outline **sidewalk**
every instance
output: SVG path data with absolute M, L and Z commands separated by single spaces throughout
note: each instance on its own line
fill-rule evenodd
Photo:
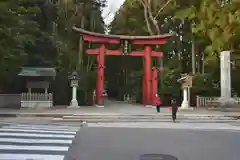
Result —
M 85 106 L 81 107 L 78 109 L 67 109 L 67 106 L 57 106 L 53 108 L 55 109 L 0 109 L 0 116 L 44 116 L 42 117 L 53 116 L 55 117 L 60 116 L 64 116 L 91 115 L 108 116 L 119 115 L 128 115 L 143 116 L 156 115 L 156 109 L 154 108 L 147 108 L 141 105 L 133 104 L 119 103 L 117 103 L 113 105 L 108 105 L 104 108 L 99 108 L 92 106 Z M 186 110 L 181 110 L 179 111 L 179 115 L 188 116 L 212 116 L 216 117 L 220 116 L 225 117 L 236 117 L 240 118 L 240 112 L 232 112 L 210 111 L 208 110 L 197 108 L 193 110 L 184 111 Z M 162 108 L 161 107 L 161 112 L 158 114 L 163 116 L 166 115 L 170 115 L 171 111 L 166 107 Z M 60 109 L 57 108 L 62 108 Z

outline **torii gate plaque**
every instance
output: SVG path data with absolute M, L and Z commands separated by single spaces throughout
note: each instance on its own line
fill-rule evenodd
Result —
M 160 57 L 163 56 L 163 52 L 152 51 L 152 45 L 162 45 L 166 43 L 174 34 L 166 34 L 154 36 L 137 36 L 115 35 L 108 35 L 87 31 L 83 29 L 78 28 L 74 26 L 73 29 L 81 34 L 84 40 L 91 43 L 99 43 L 100 47 L 96 49 L 88 49 L 87 52 L 89 54 L 96 54 L 98 57 L 98 74 L 97 83 L 96 102 L 97 106 L 102 107 L 104 106 L 104 99 L 103 95 L 104 85 L 104 55 L 120 55 L 139 56 L 143 56 L 145 60 L 144 74 L 143 81 L 143 90 L 142 101 L 144 105 L 148 106 L 152 106 L 152 66 L 151 57 L 154 56 Z M 121 49 L 117 50 L 110 50 L 106 48 L 106 44 L 119 44 L 126 48 L 128 48 L 128 44 L 140 45 L 144 45 L 144 51 L 127 51 L 127 49 L 121 52 Z

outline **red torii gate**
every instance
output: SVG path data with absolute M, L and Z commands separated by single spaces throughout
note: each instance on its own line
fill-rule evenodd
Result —
M 137 36 L 115 35 L 108 35 L 97 33 L 91 32 L 74 26 L 73 28 L 76 32 L 77 30 L 83 38 L 83 40 L 92 43 L 99 43 L 100 47 L 96 49 L 88 49 L 86 53 L 91 54 L 98 55 L 98 72 L 96 98 L 96 103 L 99 107 L 104 105 L 104 99 L 103 95 L 104 87 L 104 55 L 119 55 L 140 56 L 144 56 L 145 62 L 144 74 L 143 81 L 143 89 L 142 100 L 143 104 L 147 105 L 152 105 L 152 99 L 157 93 L 157 89 L 152 89 L 152 87 L 156 88 L 157 82 L 157 71 L 155 68 L 152 73 L 152 67 L 151 57 L 154 56 L 160 57 L 163 56 L 163 52 L 157 52 L 152 50 L 152 45 L 162 45 L 166 43 L 174 34 L 167 34 L 152 36 Z M 106 48 L 105 44 L 122 44 L 122 41 L 126 47 L 129 43 L 137 45 L 144 45 L 144 51 L 132 51 L 129 53 L 124 53 L 120 50 L 110 50 Z M 155 78 L 152 80 L 152 74 Z

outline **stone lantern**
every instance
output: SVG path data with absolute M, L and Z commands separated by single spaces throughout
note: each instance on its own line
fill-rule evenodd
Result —
M 69 108 L 79 108 L 78 102 L 77 99 L 77 92 L 78 82 L 80 79 L 80 78 L 77 72 L 75 71 L 68 77 L 69 79 L 71 84 L 72 90 L 72 98 Z
M 192 86 L 192 76 L 190 76 L 186 74 L 182 74 L 181 78 L 177 80 L 179 81 L 178 82 L 182 85 L 183 95 L 183 99 L 180 109 L 193 109 L 190 106 L 190 89 Z

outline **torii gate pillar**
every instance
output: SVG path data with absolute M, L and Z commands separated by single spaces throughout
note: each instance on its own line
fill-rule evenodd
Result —
M 99 47 L 98 63 L 98 68 L 97 85 L 97 93 L 96 97 L 97 103 L 96 102 L 97 106 L 98 107 L 104 107 L 104 97 L 103 93 L 104 89 L 104 60 L 105 62 L 104 58 L 105 48 L 105 44 L 101 44 L 100 49 Z
M 144 48 L 144 52 L 145 52 L 144 56 L 145 62 L 144 75 L 146 75 L 142 78 L 145 78 L 145 94 L 143 95 L 146 99 L 145 98 L 146 102 L 146 106 L 148 107 L 152 106 L 152 97 L 151 99 L 152 95 L 152 91 L 151 87 L 152 88 L 151 84 L 152 77 L 151 72 L 152 74 L 151 67 L 152 69 L 151 65 L 152 67 L 151 60 L 151 54 L 152 50 L 151 46 L 146 45 Z

